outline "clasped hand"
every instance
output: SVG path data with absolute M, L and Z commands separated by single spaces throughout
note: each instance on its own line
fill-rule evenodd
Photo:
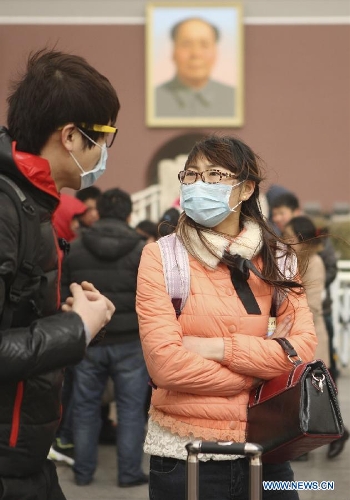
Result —
M 80 285 L 76 283 L 70 284 L 70 289 L 72 296 L 68 297 L 62 307 L 62 311 L 66 312 L 73 311 L 80 315 L 81 318 L 91 334 L 92 338 L 110 321 L 115 309 L 115 307 L 111 301 L 97 290 L 91 282 L 83 281 Z

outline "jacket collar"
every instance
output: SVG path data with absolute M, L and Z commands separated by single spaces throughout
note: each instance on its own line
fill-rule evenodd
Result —
M 51 169 L 48 161 L 38 156 L 21 151 L 17 151 L 16 144 L 10 136 L 6 127 L 0 126 L 0 172 L 10 178 L 22 188 L 26 188 L 33 199 L 39 201 L 51 214 L 59 203 L 59 195 L 54 181 L 51 175 Z
M 194 256 L 200 257 L 202 261 L 206 263 L 206 267 L 210 269 L 216 269 L 222 258 L 225 251 L 233 255 L 237 254 L 246 259 L 252 260 L 260 251 L 263 243 L 261 231 L 259 226 L 256 222 L 248 221 L 244 223 L 244 228 L 238 236 L 233 239 L 221 234 L 206 232 L 201 232 L 201 237 L 207 241 L 209 247 L 211 247 L 216 255 L 213 255 L 203 244 L 194 228 L 189 228 L 189 234 L 191 238 L 194 252 Z
M 51 175 L 51 171 L 49 163 L 46 159 L 40 157 L 32 154 L 16 150 L 16 142 L 12 142 L 12 151 L 13 159 L 18 169 L 29 182 L 37 188 L 58 199 L 59 201 L 59 195 L 54 181 Z

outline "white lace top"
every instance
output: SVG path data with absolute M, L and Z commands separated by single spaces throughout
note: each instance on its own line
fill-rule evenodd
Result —
M 199 438 L 192 435 L 188 437 L 181 437 L 177 434 L 173 434 L 155 422 L 154 422 L 150 416 L 148 423 L 148 430 L 145 441 L 144 448 L 145 453 L 153 455 L 173 458 L 183 460 L 187 460 L 187 452 L 185 445 L 189 442 Z M 231 455 L 217 455 L 201 454 L 198 454 L 198 459 L 202 461 L 215 460 L 231 460 L 239 458 L 241 456 Z

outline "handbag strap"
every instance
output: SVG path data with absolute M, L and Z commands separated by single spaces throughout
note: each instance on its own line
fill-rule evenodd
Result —
M 281 346 L 286 353 L 289 360 L 292 364 L 296 366 L 302 363 L 302 360 L 290 342 L 285 338 L 276 338 L 272 340 L 274 340 Z M 290 359 L 294 357 L 298 358 L 296 360 Z

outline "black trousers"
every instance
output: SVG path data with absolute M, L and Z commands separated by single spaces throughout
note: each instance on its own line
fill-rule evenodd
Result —
M 0 477 L 0 500 L 66 500 L 66 499 L 59 485 L 55 464 L 48 459 L 40 472 L 31 476 L 18 478 L 12 477 Z

